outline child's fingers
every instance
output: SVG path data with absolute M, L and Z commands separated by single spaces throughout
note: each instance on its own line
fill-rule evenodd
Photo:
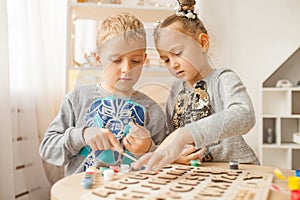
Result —
M 154 153 L 148 153 L 144 155 L 137 161 L 132 164 L 135 169 L 139 169 L 144 165 L 146 164 L 153 154 Z
M 198 152 L 201 158 L 205 156 L 205 153 L 207 149 L 208 148 L 205 147 L 201 148 Z
M 146 170 L 151 171 L 152 171 L 154 168 L 157 173 L 161 167 L 162 168 L 166 163 L 164 161 L 164 156 L 161 154 L 155 154 L 157 155 L 153 156 L 148 160 Z
M 155 168 L 155 172 L 157 172 L 157 174 L 160 170 L 161 169 L 168 163 L 166 159 L 164 158 L 165 159 L 161 159 L 158 163 Z
M 202 161 L 204 156 L 205 156 L 206 149 L 204 146 L 203 148 L 199 150 L 192 154 L 191 153 L 191 157 L 190 160 L 194 160 L 198 159 L 198 160 Z
M 188 160 L 194 160 L 201 159 L 202 158 L 198 151 L 194 153 L 192 153 L 189 155 L 187 157 Z
M 90 146 L 92 150 L 97 150 L 97 148 L 98 150 L 97 145 L 95 141 L 91 141 L 89 145 Z
M 135 124 L 132 122 L 131 121 L 128 125 L 130 126 L 130 130 L 129 131 L 130 135 L 134 136 L 132 137 L 141 138 L 146 138 L 151 137 L 151 135 L 149 131 L 145 128 L 144 127 L 137 124 Z
M 127 137 L 123 138 L 123 141 L 122 141 L 125 148 L 131 152 L 132 150 L 131 144 L 127 141 Z
M 105 138 L 100 139 L 102 140 L 97 140 L 96 145 L 97 143 L 97 148 L 100 150 L 105 150 L 110 149 L 110 142 Z
M 183 156 L 186 156 L 193 153 L 196 149 L 197 151 L 197 148 L 193 146 L 189 146 L 185 148 L 182 153 Z
M 119 152 L 123 152 L 123 150 L 119 142 L 111 132 L 108 132 L 106 135 L 110 144 L 111 149 L 112 149 Z
M 128 135 L 125 137 L 127 142 L 131 145 L 134 145 L 136 142 L 135 136 L 134 138 L 132 135 Z

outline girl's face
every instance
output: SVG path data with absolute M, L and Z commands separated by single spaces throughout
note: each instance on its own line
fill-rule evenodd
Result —
M 208 69 L 210 69 L 208 63 L 205 49 L 202 48 L 199 41 L 196 41 L 190 37 L 177 31 L 174 30 L 173 24 L 168 27 L 160 30 L 159 37 L 156 41 L 156 47 L 161 59 L 164 61 L 172 75 L 179 79 L 187 82 L 189 86 L 193 86 L 194 83 L 204 78 Z
M 120 95 L 130 95 L 133 91 L 133 87 L 139 79 L 142 69 L 144 63 L 146 58 L 145 49 L 145 45 L 143 41 L 137 41 L 130 43 L 126 42 L 123 38 L 114 38 L 105 43 L 105 45 L 101 48 L 100 53 L 100 58 L 104 68 L 100 82 L 101 86 L 105 89 L 112 93 Z

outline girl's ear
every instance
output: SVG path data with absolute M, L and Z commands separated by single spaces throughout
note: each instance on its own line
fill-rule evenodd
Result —
M 209 36 L 207 34 L 203 33 L 202 33 L 198 36 L 198 40 L 200 44 L 205 51 L 207 51 L 209 47 Z

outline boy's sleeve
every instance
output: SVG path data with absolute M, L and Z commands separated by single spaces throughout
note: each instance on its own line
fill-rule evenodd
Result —
M 172 86 L 168 97 L 166 101 L 166 112 L 165 114 L 159 105 L 155 103 L 150 109 L 150 123 L 148 128 L 151 132 L 152 136 L 152 145 L 149 151 L 150 152 L 155 150 L 162 142 L 168 135 L 174 131 L 174 128 L 172 123 L 172 119 L 173 109 L 176 99 L 173 97 L 177 95 L 175 94 L 178 89 L 179 82 L 175 82 Z
M 175 129 L 173 125 L 173 119 L 172 119 L 174 111 L 175 103 L 177 101 L 177 97 L 178 87 L 179 83 L 177 82 L 172 85 L 171 90 L 168 97 L 166 101 L 166 109 L 165 107 L 166 113 L 166 126 L 167 132 L 168 134 L 172 133 Z
M 44 135 L 44 137 L 40 145 L 39 152 L 42 159 L 51 164 L 56 165 L 63 166 L 69 163 L 69 162 L 72 157 L 77 155 L 80 150 L 85 144 L 85 142 L 82 136 L 82 132 L 85 127 L 75 128 L 76 117 L 74 111 L 73 104 L 69 97 L 71 95 L 66 95 L 63 100 L 60 108 L 59 112 L 56 117 L 50 125 L 48 129 Z
M 221 111 L 215 113 L 205 118 L 201 119 L 196 122 L 187 125 L 191 132 L 196 146 L 197 148 L 214 143 L 223 139 L 245 134 L 254 126 L 255 122 L 255 114 L 251 100 L 247 92 L 245 87 L 240 79 L 233 71 L 229 70 L 225 70 L 221 73 L 220 73 L 216 80 L 210 81 L 216 84 L 212 92 L 215 98 L 221 98 L 217 101 L 221 105 L 214 105 L 217 107 L 222 108 Z
M 154 146 L 153 145 L 159 145 L 166 137 L 167 136 L 166 127 L 166 119 L 165 115 L 163 111 L 159 105 L 155 103 L 150 107 L 148 111 L 149 113 L 149 123 L 148 123 L 146 128 L 151 132 L 152 139 L 154 143 L 155 144 L 152 143 L 152 146 L 150 150 L 148 151 L 155 150 Z

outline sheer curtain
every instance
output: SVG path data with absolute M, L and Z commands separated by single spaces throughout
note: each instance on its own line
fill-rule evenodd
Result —
M 0 181 L 0 199 L 12 199 L 14 193 L 12 185 L 13 185 L 13 175 L 12 171 L 13 167 L 12 159 L 13 159 L 12 151 L 4 151 L 12 149 L 12 142 L 11 138 L 12 132 L 11 123 L 10 100 L 9 82 L 8 51 L 8 37 L 7 20 L 7 16 L 6 1 L 0 1 L 0 42 L 1 46 L 0 51 L 0 67 L 1 71 L 0 76 L 0 97 L 1 101 L 0 106 L 0 147 L 5 150 L 0 151 L 0 159 L 1 161 L 0 170 L 2 174 Z
M 16 170 L 15 174 L 22 178 L 27 189 L 30 199 L 49 199 L 49 183 L 53 183 L 63 176 L 63 172 L 62 168 L 54 167 L 41 162 L 38 152 L 39 143 L 42 137 L 49 124 L 53 119 L 58 109 L 62 97 L 65 92 L 65 67 L 66 11 L 67 1 L 57 0 L 7 0 L 8 16 L 9 61 L 10 79 L 10 87 L 12 111 L 12 122 L 14 147 L 13 151 L 15 168 L 21 168 L 23 172 Z M 22 193 L 22 185 L 15 180 L 15 194 Z

